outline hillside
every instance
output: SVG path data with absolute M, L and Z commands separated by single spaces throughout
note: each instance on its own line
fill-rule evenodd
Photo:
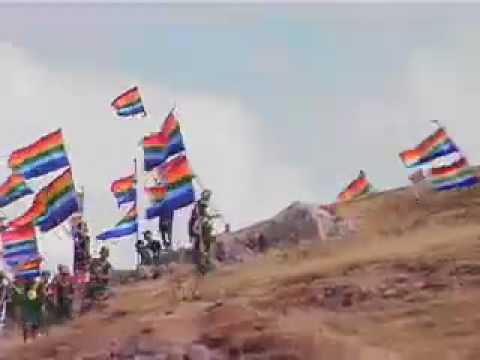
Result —
M 105 307 L 80 318 L 64 328 L 54 328 L 50 335 L 24 347 L 15 340 L 1 342 L 1 359 L 109 359 L 108 351 L 120 353 L 115 359 L 183 359 L 288 359 L 369 360 L 480 359 L 480 316 L 477 311 L 480 300 L 480 189 L 439 194 L 422 191 L 421 202 L 416 202 L 411 189 L 405 188 L 374 195 L 339 207 L 326 236 L 317 242 L 314 220 L 315 206 L 296 204 L 274 217 L 241 232 L 225 235 L 221 242 L 242 252 L 240 244 L 257 231 L 264 231 L 276 246 L 262 255 L 252 251 L 240 261 L 227 261 L 215 272 L 202 279 L 194 277 L 188 265 L 171 266 L 168 275 L 156 280 L 150 280 L 116 288 L 116 296 Z M 339 231 L 348 220 L 355 222 L 354 231 Z

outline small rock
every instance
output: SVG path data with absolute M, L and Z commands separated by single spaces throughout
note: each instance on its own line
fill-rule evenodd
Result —
M 417 281 L 413 283 L 413 287 L 417 289 L 422 289 L 426 288 L 426 282 L 424 281 Z
M 404 274 L 397 274 L 399 275 L 395 276 L 394 281 L 397 283 L 404 283 L 408 281 L 409 277 L 408 275 Z
M 436 281 L 430 280 L 432 281 L 426 281 L 423 286 L 422 289 L 439 290 L 444 289 L 448 285 L 441 281 Z
M 150 336 L 146 336 L 140 338 L 137 344 L 137 353 L 144 355 L 151 355 L 156 353 L 158 349 L 160 344 L 159 344 L 158 340 Z
M 383 291 L 383 297 L 386 298 L 390 298 L 397 297 L 399 294 L 398 290 L 394 288 L 390 288 Z
M 169 351 L 167 358 L 167 360 L 184 360 L 186 355 L 187 355 L 185 351 L 185 350 L 178 346 L 174 347 Z
M 254 329 L 257 331 L 263 331 L 265 329 L 265 325 L 263 324 L 256 323 L 255 325 L 254 323 Z
M 207 312 L 209 312 L 223 305 L 223 302 L 221 300 L 217 300 L 216 302 L 207 306 L 205 310 Z
M 210 352 L 208 348 L 206 346 L 198 344 L 193 344 L 195 345 L 192 345 L 188 353 L 188 356 L 190 360 L 210 360 Z

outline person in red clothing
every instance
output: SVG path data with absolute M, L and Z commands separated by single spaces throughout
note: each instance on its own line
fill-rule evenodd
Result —
M 54 303 L 56 310 L 58 320 L 63 321 L 72 319 L 72 309 L 74 289 L 73 288 L 73 279 L 67 266 L 63 265 L 59 265 L 57 274 L 54 278 L 52 282 L 52 286 L 54 298 Z

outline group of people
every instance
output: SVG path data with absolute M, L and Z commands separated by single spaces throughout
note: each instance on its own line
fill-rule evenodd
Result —
M 51 324 L 72 320 L 74 299 L 83 300 L 75 279 L 67 265 L 58 265 L 56 275 L 52 279 L 49 271 L 42 271 L 40 277 L 32 279 L 18 279 L 12 280 L 4 273 L 0 271 L 0 328 L 4 328 L 10 319 L 16 328 L 21 327 L 25 341 L 43 334 L 48 334 L 48 329 Z M 102 247 L 99 258 L 92 259 L 89 263 L 90 280 L 86 285 L 86 299 L 96 301 L 105 299 L 109 295 L 108 287 L 111 274 L 111 266 L 108 260 L 109 252 L 106 247 Z
M 90 276 L 86 283 L 78 282 L 76 277 L 72 275 L 69 268 L 64 265 L 59 265 L 56 274 L 51 278 L 50 272 L 44 270 L 38 278 L 28 280 L 22 279 L 11 280 L 5 273 L 0 272 L 0 330 L 11 320 L 17 327 L 21 327 L 25 341 L 39 335 L 48 333 L 48 329 L 51 324 L 66 321 L 73 317 L 73 305 L 75 299 L 97 301 L 106 299 L 110 295 L 109 286 L 112 268 L 108 260 L 109 254 L 108 248 L 102 246 L 99 258 L 90 258 L 88 249 L 89 241 L 86 226 L 80 222 L 74 226 L 72 234 L 75 242 L 75 251 L 74 274 L 78 275 L 84 271 Z M 220 216 L 209 209 L 209 203 L 212 192 L 206 189 L 193 207 L 189 223 L 189 234 L 193 249 L 193 261 L 199 272 L 203 274 L 212 269 L 212 263 L 210 259 L 210 251 L 215 240 L 213 220 Z M 160 219 L 159 228 L 162 235 L 162 241 L 153 239 L 151 231 L 144 231 L 144 240 L 139 240 L 136 245 L 141 264 L 146 265 L 158 264 L 162 250 L 170 250 L 172 245 L 172 228 L 173 212 Z
M 193 261 L 196 265 L 199 272 L 204 273 L 211 269 L 213 265 L 210 259 L 210 253 L 215 240 L 213 220 L 222 216 L 210 210 L 210 199 L 212 194 L 210 190 L 204 190 L 201 194 L 200 200 L 196 201 L 192 209 L 188 226 L 188 230 L 193 249 Z M 143 233 L 144 240 L 140 239 L 136 242 L 136 250 L 140 259 L 139 265 L 158 265 L 160 261 L 161 252 L 170 250 L 172 246 L 172 234 L 173 212 L 162 214 L 159 220 L 159 229 L 162 237 L 162 241 L 153 238 L 151 230 Z M 226 225 L 226 232 L 230 231 L 229 225 Z

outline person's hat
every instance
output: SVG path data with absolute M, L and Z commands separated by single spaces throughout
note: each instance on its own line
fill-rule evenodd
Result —
M 201 195 L 202 199 L 206 199 L 210 198 L 211 194 L 211 190 L 206 189 L 202 191 Z

